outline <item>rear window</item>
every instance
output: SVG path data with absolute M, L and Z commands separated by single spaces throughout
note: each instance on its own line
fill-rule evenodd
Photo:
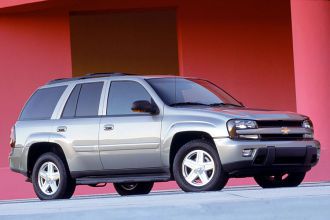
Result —
M 95 83 L 90 83 L 82 84 L 82 86 L 80 92 L 76 110 L 76 117 L 90 117 L 97 116 L 98 114 L 100 99 L 101 94 L 103 86 L 103 82 L 99 82 Z
M 80 84 L 76 85 L 68 99 L 62 114 L 62 118 L 88 117 L 94 117 L 98 116 L 99 104 L 103 86 L 104 82 L 96 82 L 94 83 L 88 83 Z
M 44 88 L 36 91 L 29 100 L 25 106 L 20 116 L 20 120 L 45 120 L 50 119 L 59 100 L 65 90 L 67 86 L 60 86 L 58 87 Z

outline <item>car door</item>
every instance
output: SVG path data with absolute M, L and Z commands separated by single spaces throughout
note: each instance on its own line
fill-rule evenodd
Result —
M 67 158 L 70 162 L 70 171 L 87 171 L 98 170 L 102 171 L 103 167 L 100 160 L 98 146 L 98 141 L 100 117 L 100 103 L 104 82 L 93 82 L 76 84 L 67 100 L 59 119 L 55 120 L 55 124 L 54 128 L 58 134 L 56 142 L 62 142 L 62 145 L 66 147 L 66 151 L 70 152 L 66 154 Z
M 145 100 L 152 102 L 152 98 L 143 85 L 136 81 L 125 80 L 111 81 L 107 103 L 106 116 L 102 117 L 100 124 L 99 143 L 100 156 L 104 168 L 108 170 L 122 170 L 126 169 L 130 171 L 137 169 L 152 170 L 157 170 L 161 167 L 160 151 L 161 114 L 153 115 L 141 112 L 134 112 L 131 110 L 133 102 L 140 100 Z

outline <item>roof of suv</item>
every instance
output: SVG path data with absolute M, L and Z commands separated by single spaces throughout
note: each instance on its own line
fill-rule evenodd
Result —
M 126 73 L 122 73 L 112 72 L 110 73 L 96 73 L 88 74 L 84 76 L 69 78 L 63 78 L 52 80 L 46 84 L 48 85 L 66 82 L 75 81 L 85 79 L 101 78 L 108 77 L 118 77 L 133 76 L 135 77 L 147 79 L 148 78 L 159 78 L 176 77 L 172 75 L 141 75 Z

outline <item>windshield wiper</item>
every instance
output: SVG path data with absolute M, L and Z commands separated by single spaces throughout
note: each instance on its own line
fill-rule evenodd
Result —
M 209 106 L 214 107 L 229 106 L 240 107 L 244 107 L 241 105 L 234 104 L 228 103 L 211 103 L 213 104 L 209 104 Z
M 231 106 L 238 107 L 242 107 L 244 106 L 228 103 L 214 103 L 210 104 L 195 102 L 180 102 L 176 103 L 170 104 L 171 107 L 177 106 L 194 105 L 199 105 L 212 107 Z
M 193 105 L 197 105 L 210 106 L 208 104 L 196 102 L 180 102 L 176 103 L 170 104 L 171 107 L 178 106 Z

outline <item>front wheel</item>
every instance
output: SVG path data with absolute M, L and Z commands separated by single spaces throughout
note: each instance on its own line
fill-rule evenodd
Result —
M 217 151 L 213 145 L 207 141 L 203 140 L 194 140 L 187 143 L 179 149 L 174 159 L 173 168 L 173 174 L 175 179 L 177 183 L 183 191 L 189 192 L 212 191 L 221 190 L 226 184 L 228 180 L 228 177 L 222 167 L 220 159 Z
M 298 173 L 278 174 L 279 175 L 269 176 L 255 176 L 254 178 L 258 185 L 262 187 L 263 188 L 269 188 L 288 187 L 295 187 L 299 185 L 300 185 L 304 178 L 306 173 L 304 172 L 300 172 Z
M 68 170 L 63 162 L 60 157 L 53 153 L 45 153 L 39 157 L 34 166 L 32 174 L 32 181 L 35 192 L 39 199 L 44 200 L 62 199 L 66 199 L 71 198 L 75 190 L 76 185 L 75 180 L 71 178 Z
M 138 183 L 114 183 L 114 187 L 119 195 L 123 196 L 132 195 L 141 195 L 150 193 L 154 184 L 153 182 L 142 182 Z

